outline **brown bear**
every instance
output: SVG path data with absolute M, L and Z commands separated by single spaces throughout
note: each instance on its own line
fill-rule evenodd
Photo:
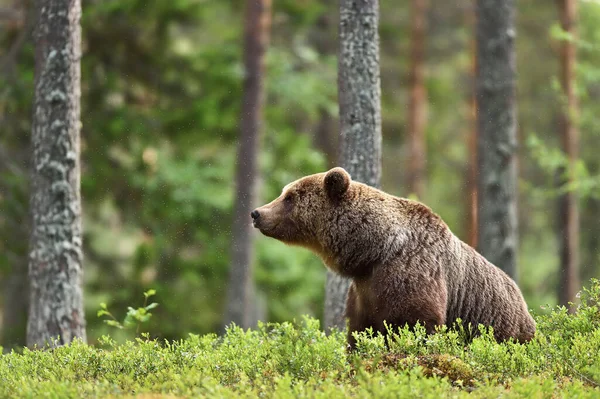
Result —
M 493 326 L 495 337 L 499 342 L 511 338 L 524 343 L 534 337 L 535 325 L 519 288 L 510 277 L 453 234 L 443 220 L 428 207 L 418 202 L 394 196 L 353 180 L 344 169 L 338 167 L 325 172 L 304 177 L 285 186 L 281 195 L 270 203 L 256 209 L 251 214 L 253 225 L 266 235 L 286 243 L 306 247 L 320 256 L 328 268 L 341 275 L 353 279 L 347 295 L 346 314 L 349 320 L 348 343 L 352 349 L 355 344 L 352 332 L 370 328 L 385 334 L 384 320 L 393 327 L 422 323 L 430 334 L 440 325 L 452 326 L 458 317 L 464 324 Z

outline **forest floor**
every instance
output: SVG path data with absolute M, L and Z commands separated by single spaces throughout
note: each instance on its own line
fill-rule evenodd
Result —
M 496 344 L 490 331 L 482 330 L 482 335 L 467 344 L 461 331 L 447 329 L 428 337 L 422 328 L 398 330 L 387 341 L 381 336 L 367 332 L 360 334 L 356 353 L 347 355 L 344 336 L 343 332 L 323 333 L 317 320 L 305 318 L 299 323 L 260 324 L 256 329 L 246 330 L 233 326 L 223 335 L 191 335 L 185 339 L 172 342 L 150 339 L 147 334 L 121 344 L 107 336 L 94 346 L 76 342 L 68 346 L 44 350 L 24 350 L 0 356 L 0 398 L 39 397 L 63 398 L 135 396 L 147 398 L 212 397 L 334 398 L 357 397 L 456 397 L 489 398 L 494 397 L 537 398 L 566 397 L 599 398 L 600 392 L 600 282 L 595 281 L 590 289 L 583 292 L 576 313 L 570 314 L 563 308 L 558 307 L 536 316 L 538 329 L 535 339 L 524 345 L 511 342 Z

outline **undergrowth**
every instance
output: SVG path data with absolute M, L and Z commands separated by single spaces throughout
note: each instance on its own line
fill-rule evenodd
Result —
M 538 331 L 534 340 L 524 345 L 512 342 L 495 343 L 492 332 L 482 328 L 482 335 L 467 344 L 460 331 L 444 329 L 435 335 L 426 335 L 423 328 L 397 330 L 387 339 L 368 331 L 359 334 L 356 353 L 347 355 L 344 333 L 336 331 L 329 335 L 323 334 L 317 320 L 305 318 L 299 323 L 262 324 L 256 329 L 247 331 L 232 325 L 224 335 L 190 335 L 187 339 L 171 342 L 160 342 L 145 335 L 121 345 L 106 335 L 97 347 L 76 342 L 66 347 L 44 350 L 16 352 L 0 356 L 0 397 L 40 397 L 63 398 L 131 396 L 152 397 L 271 397 L 284 398 L 307 397 L 325 398 L 366 397 L 471 397 L 475 398 L 508 397 L 531 398 L 562 397 L 599 398 L 600 393 L 600 283 L 594 279 L 590 288 L 582 292 L 581 302 L 575 314 L 569 314 L 565 308 L 558 307 L 536 317 Z

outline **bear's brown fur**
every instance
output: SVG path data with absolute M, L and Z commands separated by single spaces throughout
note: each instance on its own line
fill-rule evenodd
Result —
M 264 234 L 289 244 L 301 245 L 320 255 L 327 267 L 339 274 L 353 279 L 347 296 L 346 315 L 349 319 L 349 346 L 354 347 L 353 333 L 370 327 L 385 334 L 384 320 L 393 326 L 413 325 L 419 320 L 430 334 L 437 325 L 451 326 L 457 318 L 475 327 L 479 324 L 493 326 L 496 339 L 503 340 L 513 338 L 521 342 L 529 341 L 535 333 L 535 322 L 528 312 L 526 304 L 518 287 L 511 278 L 454 235 L 440 217 L 419 202 L 393 196 L 363 184 L 353 181 L 343 168 L 334 168 L 327 172 L 308 176 L 287 185 L 278 198 L 252 212 L 253 224 Z

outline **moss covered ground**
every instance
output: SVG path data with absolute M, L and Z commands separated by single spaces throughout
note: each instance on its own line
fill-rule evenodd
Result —
M 434 335 L 426 335 L 422 328 L 402 329 L 385 338 L 367 331 L 359 335 L 357 352 L 347 355 L 343 332 L 324 334 L 317 320 L 306 318 L 296 323 L 261 324 L 257 329 L 245 330 L 233 326 L 223 335 L 192 335 L 180 341 L 166 342 L 152 339 L 145 335 L 121 344 L 106 336 L 96 347 L 76 342 L 68 346 L 44 350 L 25 350 L 0 356 L 0 397 L 63 398 L 135 396 L 149 398 L 211 397 L 324 398 L 369 397 L 494 398 L 498 397 L 537 398 L 565 397 L 600 398 L 600 282 L 593 281 L 591 287 L 582 293 L 577 311 L 572 315 L 563 308 L 548 309 L 536 316 L 538 332 L 534 340 L 524 345 L 511 342 L 495 343 L 490 331 L 482 330 L 482 335 L 467 343 L 461 331 L 445 329 Z

